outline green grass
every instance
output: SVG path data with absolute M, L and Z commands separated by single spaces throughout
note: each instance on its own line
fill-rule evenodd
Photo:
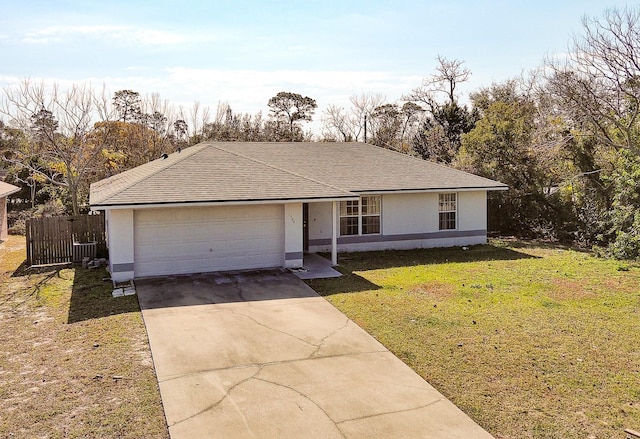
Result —
M 459 249 L 341 254 L 340 269 L 344 274 L 343 278 L 311 281 L 311 286 L 380 341 L 481 425 L 498 438 L 625 438 L 624 428 L 640 429 L 640 264 L 596 258 L 586 253 L 560 247 L 531 243 L 493 241 L 490 245 Z
M 0 438 L 169 438 L 145 330 L 135 296 L 112 298 L 112 283 L 103 281 L 107 274 L 105 270 L 88 270 L 69 266 L 34 269 L 25 268 L 24 237 L 12 237 L 0 246 L 0 320 L 2 324 L 0 355 Z

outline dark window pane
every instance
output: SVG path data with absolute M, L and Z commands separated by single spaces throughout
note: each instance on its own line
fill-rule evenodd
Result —
M 362 218 L 362 234 L 376 234 L 380 233 L 380 216 L 369 216 Z
M 344 236 L 349 235 L 358 235 L 358 217 L 341 217 L 340 220 L 340 235 Z
M 456 229 L 456 212 L 440 212 L 439 215 L 439 230 L 452 230 Z

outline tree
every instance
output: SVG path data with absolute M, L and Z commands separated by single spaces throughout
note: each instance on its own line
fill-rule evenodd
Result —
M 301 138 L 301 129 L 294 124 L 301 121 L 311 121 L 314 111 L 317 107 L 316 101 L 312 98 L 295 93 L 287 92 L 279 92 L 277 95 L 269 99 L 268 104 L 271 113 L 276 121 L 285 121 L 288 125 L 291 141 Z
M 469 111 L 466 106 L 461 107 L 455 101 L 433 108 L 430 115 L 425 118 L 421 128 L 413 139 L 413 150 L 424 159 L 449 164 L 453 162 L 460 148 L 462 135 L 472 130 L 479 116 L 477 112 Z
M 28 169 L 31 174 L 50 183 L 67 189 L 71 200 L 71 209 L 75 215 L 80 211 L 79 200 L 80 191 L 86 189 L 89 177 L 93 171 L 103 146 L 102 141 L 92 136 L 93 122 L 96 118 L 109 118 L 108 102 L 104 93 L 98 94 L 88 85 L 72 85 L 69 89 L 62 91 L 56 83 L 48 89 L 43 83 L 37 84 L 25 80 L 19 86 L 5 89 L 3 98 L 0 102 L 0 112 L 8 117 L 12 126 L 23 131 L 29 138 L 19 149 L 3 153 L 2 159 L 15 166 Z M 40 160 L 34 161 L 35 155 Z
M 371 133 L 376 131 L 377 127 L 375 118 L 373 116 L 374 111 L 385 104 L 385 98 L 380 94 L 362 94 L 350 96 L 351 107 L 347 109 L 334 105 L 330 105 L 323 113 L 323 139 L 333 141 L 343 141 L 347 142 L 356 141 L 363 141 L 367 142 L 372 138 Z
M 411 150 L 410 146 L 406 141 L 409 132 L 414 133 L 415 124 L 419 116 L 423 111 L 421 107 L 411 102 L 407 102 L 401 107 L 397 104 L 385 104 L 375 108 L 370 117 L 372 128 L 370 142 L 375 145 L 409 154 Z
M 472 129 L 478 116 L 465 107 L 458 104 L 458 97 L 456 93 L 459 84 L 468 81 L 471 74 L 470 70 L 464 67 L 464 62 L 456 59 L 450 61 L 438 54 L 436 72 L 423 80 L 423 84 L 402 98 L 408 101 L 423 106 L 427 112 L 421 128 L 413 139 L 413 148 L 415 153 L 423 158 L 450 164 L 455 157 L 460 147 L 461 136 Z
M 457 102 L 456 90 L 461 83 L 468 81 L 471 75 L 471 71 L 464 66 L 464 61 L 455 59 L 451 61 L 439 55 L 436 58 L 438 64 L 436 67 L 436 72 L 423 80 L 421 87 L 416 88 L 403 98 L 408 101 L 421 103 L 427 106 L 428 111 L 432 111 L 441 105 L 439 97 L 444 94 L 448 103 L 452 104 Z
M 640 34 L 639 24 L 640 18 L 640 9 L 636 8 L 606 10 L 603 19 L 585 17 L 582 21 L 584 34 L 580 36 L 575 36 L 567 57 L 562 61 L 552 59 L 547 61 L 550 72 L 548 77 L 549 91 L 561 102 L 563 110 L 568 119 L 583 128 L 588 128 L 602 143 L 617 149 L 631 149 L 637 154 L 640 150 L 636 141 L 638 134 L 638 120 L 640 113 Z
M 579 233 L 591 244 L 596 242 L 607 247 L 615 257 L 638 257 L 638 223 L 630 213 L 638 209 L 637 197 L 638 185 L 638 158 L 640 154 L 640 16 L 640 8 L 627 7 L 623 9 L 609 9 L 599 18 L 583 17 L 583 33 L 573 37 L 566 58 L 547 60 L 547 90 L 557 118 L 561 118 L 564 126 L 565 149 L 572 157 L 581 177 L 571 184 L 575 199 L 574 208 L 579 219 Z
M 509 191 L 496 194 L 492 201 L 492 210 L 501 212 L 499 224 L 491 225 L 504 233 L 524 234 L 536 231 L 548 216 L 546 212 L 550 207 L 544 195 L 544 172 L 540 167 L 533 146 L 533 134 L 535 130 L 536 107 L 534 103 L 523 96 L 515 97 L 506 101 L 498 100 L 491 103 L 483 112 L 483 116 L 469 133 L 463 135 L 458 165 L 466 170 L 489 178 L 498 180 L 509 185 Z
M 115 92 L 113 99 L 113 105 L 118 115 L 118 120 L 130 123 L 139 121 L 142 115 L 142 102 L 139 93 L 132 90 L 122 90 Z

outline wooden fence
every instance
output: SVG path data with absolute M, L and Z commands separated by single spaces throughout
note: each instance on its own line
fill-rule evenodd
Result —
M 74 216 L 62 216 L 27 219 L 26 224 L 27 261 L 31 265 L 40 265 L 75 262 L 74 257 L 74 243 L 80 243 L 95 242 L 95 256 L 106 257 L 107 253 L 105 233 L 105 222 L 104 215 L 78 215 Z M 78 255 L 78 249 L 83 247 L 75 245 L 76 259 Z

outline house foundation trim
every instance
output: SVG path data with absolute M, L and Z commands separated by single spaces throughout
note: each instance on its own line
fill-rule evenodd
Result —
M 116 273 L 123 272 L 134 271 L 134 263 L 122 263 L 118 264 L 112 264 L 111 269 L 112 272 Z
M 302 259 L 304 255 L 303 252 L 286 252 L 285 255 L 285 259 L 286 261 L 297 260 Z
M 467 231 L 443 231 L 424 233 L 389 235 L 369 235 L 343 236 L 337 238 L 337 244 L 350 244 L 380 242 L 405 241 L 414 240 L 437 239 L 482 236 L 486 236 L 486 230 L 469 230 Z M 313 246 L 332 245 L 332 250 L 335 248 L 334 243 L 337 232 L 336 229 L 332 238 L 310 239 L 308 245 Z M 334 218 L 334 227 L 336 222 Z

